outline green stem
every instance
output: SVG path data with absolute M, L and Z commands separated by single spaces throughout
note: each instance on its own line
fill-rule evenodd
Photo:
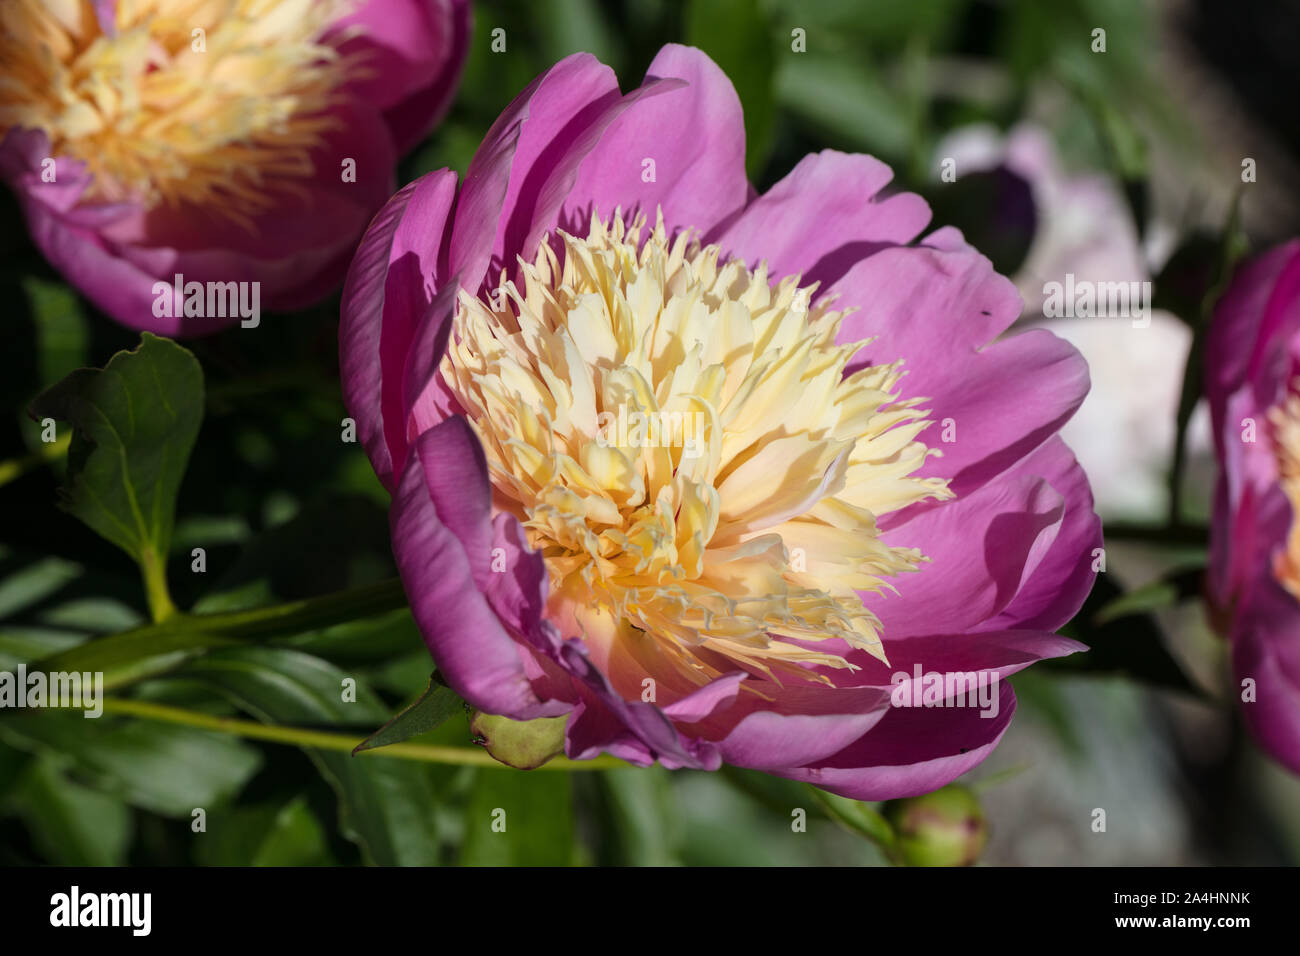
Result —
M 873 843 L 892 865 L 902 865 L 902 858 L 899 851 L 897 834 L 883 815 L 863 802 L 835 795 L 809 784 L 807 788 L 816 801 L 832 820 L 844 828 Z
M 181 725 L 280 744 L 352 753 L 362 739 L 343 734 L 281 725 L 268 725 L 242 719 L 211 715 L 147 701 L 118 698 L 103 698 L 103 712 Z M 361 752 L 356 756 L 372 755 L 434 763 L 499 768 L 505 768 L 485 750 L 480 749 L 401 742 Z M 609 756 L 602 756 L 590 760 L 576 761 L 565 758 L 555 758 L 536 769 L 543 770 L 601 770 L 627 767 L 624 762 Z
M 1208 324 L 1204 319 L 1195 328 L 1192 342 L 1185 365 L 1182 390 L 1176 415 L 1174 449 L 1168 480 L 1168 503 L 1167 522 L 1171 530 L 1182 529 L 1182 494 L 1187 455 L 1187 436 L 1188 426 L 1202 393 L 1205 330 Z
M 1187 429 L 1196 406 L 1202 397 L 1206 339 L 1216 306 L 1231 277 L 1235 263 L 1244 252 L 1244 241 L 1239 233 L 1243 186 L 1238 184 L 1221 238 L 1215 275 L 1202 298 L 1199 312 L 1193 324 L 1193 339 L 1188 355 L 1176 419 L 1175 442 L 1168 486 L 1169 498 L 1168 522 L 1171 528 L 1179 528 L 1182 523 L 1182 489 L 1186 460 Z
M 139 561 L 148 604 L 152 620 L 156 623 L 161 623 L 177 614 L 177 609 L 171 598 L 167 584 L 165 562 L 151 549 L 145 549 L 142 553 Z

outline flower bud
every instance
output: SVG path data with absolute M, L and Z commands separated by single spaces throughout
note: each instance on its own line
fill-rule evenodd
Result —
M 538 767 L 564 751 L 566 716 L 520 721 L 475 711 L 470 718 L 470 730 L 475 742 L 485 747 L 494 758 L 510 767 L 526 770 Z
M 954 784 L 925 795 L 888 802 L 882 811 L 894 828 L 898 838 L 898 852 L 903 863 L 913 866 L 965 866 L 975 863 L 987 843 L 988 827 L 977 798 L 967 787 Z

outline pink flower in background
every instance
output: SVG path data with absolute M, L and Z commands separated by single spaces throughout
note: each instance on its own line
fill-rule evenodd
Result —
M 563 59 L 520 94 L 489 131 L 462 184 L 446 169 L 404 187 L 375 218 L 345 284 L 340 348 L 346 401 L 376 471 L 392 492 L 393 549 L 417 621 L 444 679 L 476 709 L 522 720 L 567 714 L 566 753 L 580 759 L 606 751 L 633 762 L 713 769 L 725 762 L 808 781 L 853 798 L 882 798 L 932 791 L 985 759 L 1008 726 L 1016 698 L 1004 678 L 1036 660 L 1082 649 L 1056 634 L 1089 593 L 1100 532 L 1086 478 L 1057 433 L 1088 391 L 1087 368 L 1073 347 L 1042 330 L 995 341 L 1021 313 L 1017 291 L 951 228 L 922 235 L 931 212 L 917 195 L 883 193 L 892 172 L 875 158 L 829 151 L 809 156 L 762 197 L 745 180 L 742 108 L 728 79 L 700 51 L 670 44 L 655 59 L 642 86 L 622 94 L 611 70 L 585 54 Z M 989 692 L 982 707 L 972 703 L 930 676 L 959 674 Z
M 447 108 L 456 86 L 468 41 L 468 0 L 225 0 L 200 5 L 182 0 L 96 0 L 7 0 L 0 12 L 0 52 L 9 82 L 0 94 L 0 174 L 16 192 L 35 242 L 50 262 L 101 309 L 128 326 L 174 336 L 210 333 L 242 319 L 221 300 L 186 310 L 155 289 L 156 283 L 246 283 L 262 308 L 289 309 L 314 302 L 338 286 L 361 231 L 393 190 L 396 158 L 420 140 Z
M 937 160 L 953 159 L 958 176 L 1003 167 L 1023 179 L 1031 187 L 1037 223 L 1024 263 L 1012 278 L 1025 301 L 1023 323 L 1035 323 L 1070 341 L 1086 357 L 1094 386 L 1078 414 L 1061 431 L 1085 468 L 1101 515 L 1143 520 L 1163 516 L 1167 508 L 1167 473 L 1175 439 L 1175 414 L 1181 392 L 1183 369 L 1192 338 L 1189 326 L 1172 313 L 1150 308 L 1140 323 L 1125 317 L 1045 317 L 1045 286 L 1073 277 L 1074 282 L 1100 285 L 1149 282 L 1153 276 L 1130 209 L 1116 180 L 1095 170 L 1065 170 L 1049 131 L 1024 122 L 1003 135 L 995 126 L 977 125 L 962 128 L 943 138 L 935 152 Z M 1206 418 L 1198 412 L 1188 430 L 1188 451 L 1209 456 L 1209 439 Z M 1150 244 L 1158 260 L 1167 254 L 1164 239 Z M 1164 234 L 1157 221 L 1150 233 Z
M 1207 340 L 1207 389 L 1220 468 L 1213 519 L 1211 580 L 1214 600 L 1226 614 L 1245 721 L 1262 745 L 1291 769 L 1300 772 L 1300 298 L 1300 240 L 1294 240 L 1243 265 L 1218 306 Z

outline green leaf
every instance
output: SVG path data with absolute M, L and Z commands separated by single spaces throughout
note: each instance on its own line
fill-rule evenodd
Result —
M 355 748 L 353 754 L 399 742 L 435 729 L 456 713 L 463 711 L 465 705 L 455 692 L 439 681 L 436 673 L 430 676 L 427 688 L 420 697 Z
M 155 616 L 164 616 L 172 610 L 165 586 L 165 563 L 170 545 L 176 498 L 203 415 L 203 375 L 197 360 L 181 346 L 146 332 L 135 351 L 116 353 L 104 369 L 79 369 L 40 395 L 32 404 L 32 415 L 70 423 L 74 431 L 69 453 L 67 481 L 63 491 L 61 506 L 128 553 L 141 565 Z
M 429 657 L 420 632 L 408 607 L 386 613 L 306 631 L 274 640 L 279 645 L 338 662 L 384 662 L 390 664 L 404 654 L 411 653 L 421 662 L 421 679 L 428 670 Z
M 246 611 L 206 615 L 177 614 L 162 622 L 95 640 L 39 661 L 36 666 L 47 671 L 103 671 L 105 688 L 119 687 L 147 677 L 162 674 L 211 649 L 239 645 L 245 641 L 299 635 L 331 624 L 374 615 L 406 604 L 400 581 L 395 579 L 331 595 Z
M 240 707 L 266 723 L 330 726 L 380 723 L 388 716 L 384 704 L 364 683 L 327 662 L 296 651 L 279 648 L 238 647 L 217 650 L 183 667 L 180 676 L 201 680 L 225 694 Z M 438 843 L 434 812 L 435 800 L 429 768 L 405 761 L 362 758 L 340 753 L 303 748 L 339 799 L 341 828 L 346 837 L 359 845 L 368 861 L 380 865 L 435 865 L 438 861 Z M 355 701 L 344 701 L 344 680 L 355 679 Z
M 250 609 L 272 603 L 304 599 L 365 584 L 394 575 L 386 510 L 360 495 L 330 493 L 305 505 L 291 519 L 264 531 L 248 542 L 236 561 L 224 571 L 210 591 L 194 605 L 194 612 L 211 613 Z
M 772 25 L 765 9 L 757 0 L 690 0 L 686 12 L 686 44 L 700 48 L 720 66 L 734 85 L 743 107 L 747 157 L 746 166 L 750 178 L 755 180 L 764 167 L 771 147 L 775 94 L 774 90 L 775 60 Z
M 27 275 L 22 281 L 23 290 L 27 295 L 36 323 L 39 340 L 39 379 L 42 386 L 52 385 L 85 362 L 88 339 L 88 325 L 81 299 L 67 284 Z
M 680 841 L 680 824 L 670 778 L 670 772 L 659 766 L 632 768 L 604 771 L 598 775 L 603 786 L 611 819 L 607 830 L 618 845 L 618 865 L 649 866 L 673 866 L 681 864 L 678 848 Z
M 66 779 L 55 758 L 44 756 L 33 761 L 23 776 L 13 797 L 19 814 L 26 824 L 33 841 L 49 863 L 66 866 L 124 866 L 132 830 L 131 812 L 121 800 Z
M 104 674 L 104 688 L 109 689 L 125 686 L 139 680 L 171 671 L 188 660 L 210 649 L 239 644 L 237 640 L 197 626 L 186 616 L 176 616 L 158 625 L 152 625 L 82 644 L 37 661 L 33 668 L 50 672 L 95 672 Z
M 1202 592 L 1206 568 L 1199 566 L 1175 570 L 1140 588 L 1131 590 L 1108 602 L 1098 609 L 1094 618 L 1095 624 L 1104 625 L 1130 615 L 1149 613 L 1200 596 Z
M 533 774 L 504 769 L 479 769 L 464 818 L 465 838 L 459 863 L 474 866 L 564 866 L 573 863 L 574 835 L 571 774 L 565 773 L 545 773 Z
M 208 809 L 225 803 L 239 791 L 262 763 L 259 752 L 241 741 L 225 735 L 174 725 L 117 720 L 110 717 L 90 719 L 64 712 L 46 711 L 36 714 L 6 715 L 0 722 L 0 740 L 34 753 L 54 751 L 68 757 L 77 776 L 93 782 L 96 788 L 136 806 L 169 817 L 189 817 L 195 807 Z
M 0 581 L 0 617 L 7 618 L 22 610 L 38 603 L 56 593 L 80 575 L 82 569 L 72 562 L 51 556 L 33 562 Z
M 196 837 L 198 863 L 209 866 L 303 866 L 324 865 L 331 862 L 323 828 L 312 812 L 305 797 L 299 796 L 284 804 L 262 804 L 240 807 L 208 817 L 205 831 Z
M 1121 674 L 1156 686 L 1179 690 L 1198 696 L 1205 696 L 1205 692 L 1191 680 L 1165 646 L 1159 627 L 1148 614 L 1130 612 L 1121 614 L 1115 609 L 1123 594 L 1106 574 L 1099 574 L 1087 599 L 1078 614 L 1061 632 L 1090 646 L 1089 653 L 1044 662 L 1042 669 L 1097 674 Z
M 75 647 L 84 640 L 80 635 L 70 635 L 63 632 L 38 628 L 29 628 L 17 629 L 7 627 L 0 634 L 0 670 L 12 670 L 19 664 L 26 664 L 38 659 Z

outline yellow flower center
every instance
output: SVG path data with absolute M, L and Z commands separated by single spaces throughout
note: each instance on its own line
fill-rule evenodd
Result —
M 1300 394 L 1293 390 L 1285 402 L 1270 411 L 1269 417 L 1273 426 L 1274 450 L 1278 464 L 1280 484 L 1291 505 L 1292 511 L 1292 522 L 1285 546 L 1274 559 L 1274 573 L 1279 582 L 1296 597 L 1300 599 Z M 1292 384 L 1294 389 L 1300 389 L 1300 380 Z
M 311 173 L 310 153 L 332 121 L 325 111 L 347 65 L 334 48 L 321 42 L 322 34 L 348 7 L 340 0 L 119 0 L 113 31 L 103 31 L 89 0 L 5 0 L 0 6 L 0 61 L 6 65 L 0 83 L 0 136 L 12 127 L 39 129 L 49 137 L 52 155 L 81 159 L 93 176 L 92 198 L 111 201 L 131 199 L 146 203 L 210 202 L 239 219 L 265 206 L 268 186 L 293 187 L 293 180 Z
M 917 568 L 921 553 L 881 542 L 876 518 L 926 498 L 951 498 L 945 480 L 912 476 L 930 452 L 915 437 L 927 423 L 916 399 L 900 402 L 894 390 L 902 362 L 843 372 L 864 343 L 835 344 L 843 312 L 829 311 L 827 299 L 810 306 L 815 287 L 799 287 L 797 276 L 770 283 L 764 263 L 754 271 L 683 234 L 670 241 L 661 219 L 642 244 L 643 218 L 626 226 L 617 212 L 608 225 L 594 217 L 585 240 L 562 232 L 563 257 L 544 240 L 532 265 L 519 260 L 519 282 L 505 280 L 481 300 L 461 291 L 442 375 L 485 447 L 496 507 L 517 517 L 549 569 L 552 615 L 581 634 L 598 661 L 619 652 L 689 689 L 737 667 L 769 677 L 814 675 L 809 666 L 850 667 L 842 655 L 851 646 L 884 660 L 879 623 L 856 592 L 883 590 L 889 576 Z

